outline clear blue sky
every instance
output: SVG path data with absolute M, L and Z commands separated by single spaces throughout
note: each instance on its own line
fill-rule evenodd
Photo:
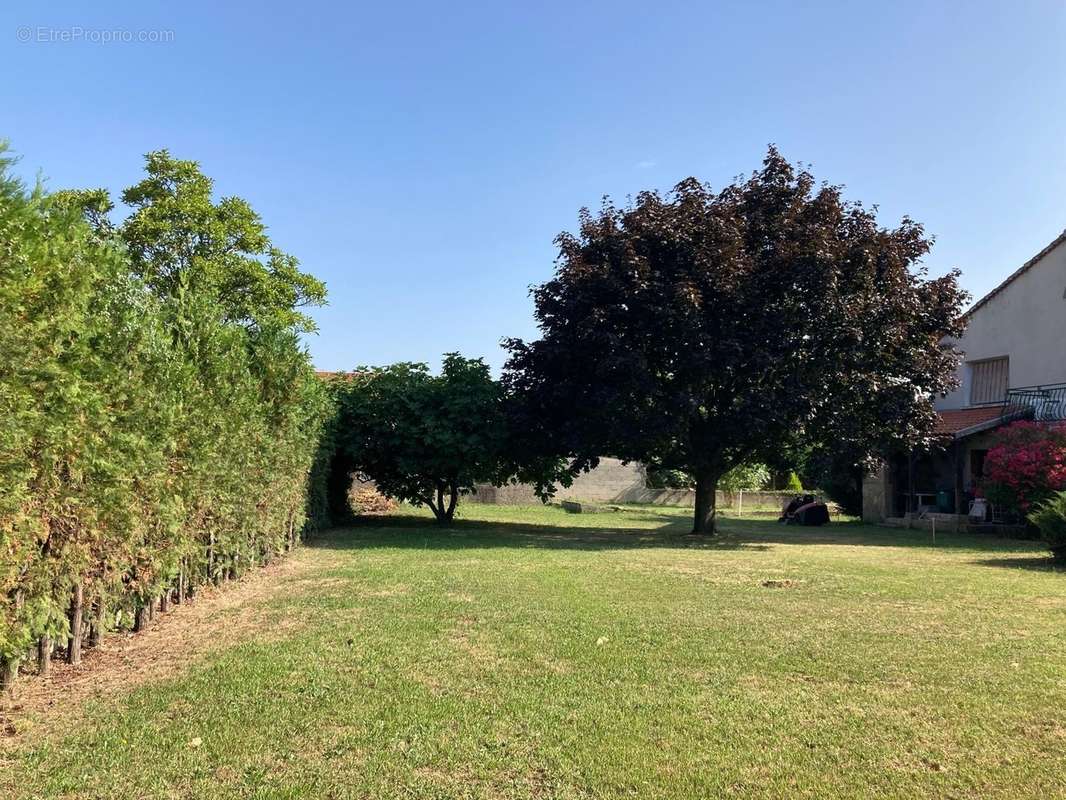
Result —
M 886 225 L 909 213 L 938 238 L 927 264 L 934 273 L 958 265 L 975 296 L 984 293 L 1066 227 L 1066 4 L 1061 2 L 721 3 L 393 3 L 141 2 L 5 3 L 0 39 L 3 72 L 1 137 L 9 138 L 27 178 L 42 170 L 52 188 L 105 186 L 117 192 L 138 179 L 143 152 L 162 147 L 200 161 L 221 194 L 241 194 L 262 214 L 275 241 L 328 283 L 331 306 L 316 313 L 321 332 L 307 341 L 319 368 L 333 369 L 403 360 L 436 361 L 451 349 L 501 364 L 500 337 L 534 335 L 527 287 L 551 275 L 556 233 L 574 227 L 578 208 L 696 176 L 717 185 L 756 166 L 769 141 L 868 204 L 878 203 Z M 173 31 L 172 42 L 158 43 L 36 41 L 81 27 L 82 31 Z

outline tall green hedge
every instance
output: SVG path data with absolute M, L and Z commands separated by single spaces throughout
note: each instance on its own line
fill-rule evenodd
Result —
M 193 162 L 177 162 L 164 153 L 149 156 L 149 179 L 163 188 L 140 201 L 124 197 L 136 210 L 123 226 L 111 227 L 109 199 L 99 193 L 47 193 L 13 178 L 10 159 L 0 159 L 0 488 L 0 681 L 10 686 L 21 662 L 37 647 L 44 668 L 53 645 L 77 662 L 83 638 L 92 643 L 107 628 L 143 627 L 153 608 L 189 597 L 200 584 L 228 579 L 293 547 L 307 524 L 308 486 L 331 401 L 297 336 L 306 321 L 295 306 L 321 301 L 325 290 L 264 239 L 232 237 L 233 200 L 211 201 L 211 185 Z M 147 265 L 171 263 L 170 284 L 153 283 Z M 262 232 L 262 224 L 246 205 L 240 225 Z M 237 312 L 227 293 L 242 298 Z M 185 174 L 159 177 L 180 167 Z M 300 291 L 275 291 L 298 284 Z

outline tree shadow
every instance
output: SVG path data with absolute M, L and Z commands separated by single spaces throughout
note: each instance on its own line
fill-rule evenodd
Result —
M 1049 555 L 1042 557 L 993 558 L 976 560 L 971 563 L 983 566 L 1025 570 L 1051 573 L 1066 574 L 1066 565 L 1058 563 Z
M 511 520 L 456 519 L 451 526 L 437 526 L 430 518 L 403 514 L 359 518 L 354 524 L 326 531 L 308 542 L 309 546 L 330 549 L 391 548 L 436 549 L 530 548 L 597 551 L 623 549 L 747 550 L 766 551 L 777 545 L 818 545 L 955 549 L 1015 553 L 1032 543 L 974 534 L 937 534 L 935 545 L 929 532 L 867 525 L 855 522 L 832 522 L 822 527 L 787 526 L 770 520 L 721 519 L 720 531 L 714 538 L 689 534 L 691 522 L 687 516 L 643 510 L 621 512 L 625 518 L 645 527 L 631 527 L 619 523 L 619 514 L 605 514 L 604 525 L 589 525 L 589 515 L 573 526 Z M 1021 561 L 1044 562 L 1043 558 L 988 558 L 990 566 L 1007 566 Z
M 689 535 L 691 521 L 674 515 L 632 514 L 634 520 L 661 523 L 654 528 L 638 528 L 622 526 L 606 521 L 604 525 L 575 527 L 528 522 L 458 519 L 449 526 L 439 526 L 424 517 L 398 515 L 358 519 L 355 524 L 326 531 L 308 542 L 308 546 L 329 549 L 395 548 L 441 549 L 530 548 L 591 551 L 664 548 L 702 550 L 769 549 L 765 546 L 743 542 L 727 534 L 713 537 Z

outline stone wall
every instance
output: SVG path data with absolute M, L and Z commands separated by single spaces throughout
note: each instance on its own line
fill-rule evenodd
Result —
M 716 494 L 716 507 L 720 509 L 783 509 L 791 499 L 800 493 L 785 491 L 755 491 L 731 492 L 719 490 Z M 695 506 L 695 492 L 691 490 L 665 489 L 645 489 L 639 492 L 632 492 L 627 502 L 656 505 L 690 507 Z
M 572 500 L 594 503 L 637 503 L 670 506 L 693 507 L 695 503 L 695 492 L 685 489 L 651 489 L 647 487 L 645 470 L 642 465 L 634 463 L 624 464 L 615 458 L 602 458 L 597 468 L 577 477 L 570 488 L 559 487 L 555 495 L 555 501 Z M 540 502 L 530 485 L 513 484 L 501 487 L 478 485 L 474 494 L 465 497 L 466 502 L 506 505 L 528 505 Z M 743 508 L 782 508 L 795 494 L 786 492 L 753 492 L 744 491 Z M 721 508 L 737 508 L 741 501 L 737 493 L 718 491 L 716 504 Z
M 647 491 L 643 465 L 634 463 L 624 464 L 617 458 L 602 458 L 596 468 L 575 478 L 570 488 L 559 487 L 555 496 L 556 500 L 569 499 L 582 500 L 588 502 L 640 502 L 631 498 Z M 466 501 L 505 505 L 525 505 L 540 502 L 530 485 L 514 484 L 501 487 L 493 487 L 489 485 L 478 485 L 474 494 L 467 497 Z
M 869 473 L 864 476 L 862 487 L 862 518 L 865 523 L 881 523 L 889 516 L 889 506 L 893 491 L 887 466 L 881 465 L 876 471 Z

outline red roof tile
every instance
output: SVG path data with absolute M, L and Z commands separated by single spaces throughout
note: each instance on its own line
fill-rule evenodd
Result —
M 938 421 L 934 429 L 934 434 L 944 436 L 957 434 L 968 429 L 990 423 L 1004 416 L 1004 406 L 998 405 L 947 410 L 938 412 Z

